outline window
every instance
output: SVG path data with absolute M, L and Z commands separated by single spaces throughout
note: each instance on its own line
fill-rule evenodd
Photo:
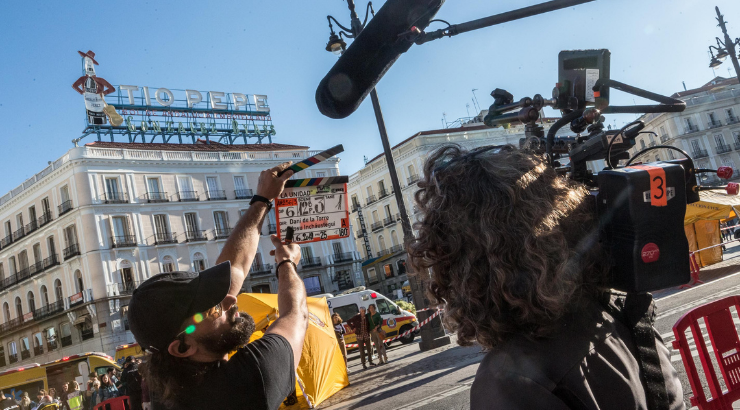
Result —
M 0 282 L 1 282 L 5 279 L 4 268 L 4 267 L 3 263 L 0 263 Z
M 207 177 L 206 179 L 208 191 L 212 196 L 218 193 L 219 189 L 219 182 L 217 177 Z
M 196 252 L 193 257 L 193 268 L 195 272 L 200 272 L 206 269 L 205 259 L 203 255 L 199 252 Z
M 644 139 L 640 139 L 640 141 L 641 149 L 645 149 L 646 147 L 646 143 L 645 145 Z
M 159 240 L 164 239 L 169 236 L 169 228 L 168 219 L 167 215 L 163 214 L 154 215 L 155 234 Z
M 372 186 L 368 186 L 367 189 L 366 187 L 368 199 L 370 199 L 373 195 L 373 191 Z
M 392 313 L 395 309 L 395 308 L 391 303 L 384 299 L 380 298 L 376 300 L 376 306 L 378 311 L 381 315 L 388 314 L 392 314 Z
M 162 261 L 162 272 L 166 273 L 175 271 L 175 266 L 173 258 L 169 256 L 165 256 Z
M 310 276 L 312 277 L 307 277 L 303 279 L 306 291 L 307 296 L 323 293 L 320 281 L 319 276 Z
M 381 234 L 378 238 L 378 243 L 379 247 L 378 251 L 380 252 L 386 249 L 386 244 L 383 236 Z
M 27 299 L 29 308 L 29 312 L 34 312 L 36 309 L 35 301 L 35 297 L 32 291 L 29 291 L 27 295 Z
M 410 177 L 412 177 L 416 175 L 414 165 L 412 164 L 408 166 L 407 169 Z
M 11 256 L 8 258 L 9 272 L 11 276 L 16 274 L 17 272 L 17 268 L 15 256 Z
M 50 351 L 54 350 L 57 348 L 58 338 L 56 331 L 54 327 L 49 327 L 51 328 L 47 328 L 44 332 L 47 343 L 47 350 Z
M 367 270 L 367 274 L 369 283 L 376 283 L 379 281 L 377 275 L 375 268 L 370 268 Z
M 380 180 L 378 183 L 378 187 L 380 195 L 388 194 L 387 193 L 384 184 L 384 180 Z
M 66 227 L 64 231 L 65 237 L 65 248 L 67 248 L 74 245 L 77 245 L 77 240 L 76 229 L 75 225 L 73 225 Z
M 725 146 L 725 142 L 724 139 L 723 134 L 715 134 L 714 137 L 716 144 L 717 147 L 720 148 Z
M 735 117 L 734 118 L 734 113 L 732 108 L 727 108 L 726 111 L 727 119 L 730 121 L 734 121 Z
M 708 116 L 710 124 L 714 124 L 716 123 L 716 119 L 714 113 L 708 113 Z
M 56 253 L 55 251 L 55 247 L 54 238 L 53 236 L 47 238 L 47 244 L 50 257 L 54 257 Z
M 379 216 L 377 210 L 373 210 L 372 213 L 373 223 L 375 223 L 379 222 Z
M 54 283 L 56 302 L 59 302 L 63 300 L 63 294 L 61 281 L 57 278 Z
M 24 250 L 19 253 L 18 257 L 19 267 L 20 271 L 23 271 L 27 269 L 29 265 L 28 264 L 28 257 L 27 252 L 28 251 Z
M 38 355 L 43 354 L 43 339 L 42 334 L 43 333 L 40 332 L 33 334 L 32 338 L 33 342 L 34 356 Z
M 64 322 L 60 327 L 61 339 L 61 344 L 63 348 L 72 344 L 71 325 L 69 322 Z
M 347 322 L 346 321 L 359 313 L 359 309 L 357 304 L 352 304 L 339 307 L 334 307 L 333 312 L 338 314 L 342 319 L 343 322 Z
M 664 126 L 660 126 L 660 135 L 661 137 L 666 136 L 667 136 L 667 134 Z
M 392 215 L 390 207 L 390 205 L 385 205 L 384 208 L 386 216 L 386 218 L 390 219 Z
M 42 262 L 43 260 L 40 243 L 37 243 L 33 245 L 34 264 L 38 264 Z
M 6 366 L 6 361 L 4 351 L 4 347 L 2 346 L 0 346 L 0 367 Z
M 43 284 L 40 289 L 41 299 L 42 305 L 46 308 L 49 304 L 49 300 L 47 287 Z
M 16 297 L 15 299 L 16 317 L 18 318 L 22 318 L 23 314 L 22 303 L 20 297 Z
M 340 255 L 343 253 L 342 250 L 342 246 L 340 242 L 333 242 L 332 244 L 334 255 Z
M 360 207 L 358 199 L 356 195 L 352 195 L 351 197 L 352 205 L 353 208 L 358 208 Z
M 309 246 L 302 246 L 301 249 L 301 253 L 302 257 L 301 262 L 303 264 L 308 264 L 312 262 L 313 254 L 312 248 Z
M 694 139 L 695 140 L 691 140 L 691 144 L 693 152 L 696 153 L 700 152 L 701 150 L 698 140 Z
M 24 225 L 24 220 L 22 212 L 16 215 L 16 222 L 17 230 L 19 230 L 23 229 Z
M 229 229 L 227 214 L 225 211 L 216 211 L 213 213 L 214 217 L 214 222 L 217 233 L 221 234 L 222 233 L 227 233 Z
M 51 212 L 49 199 L 50 198 L 46 197 L 42 199 L 42 209 L 45 216 L 49 217 L 51 216 Z
M 118 179 L 117 177 L 106 177 L 105 180 L 106 199 L 113 200 L 120 199 L 121 198 Z
M 694 127 L 693 123 L 691 119 L 692 118 L 685 118 L 686 127 L 689 129 L 693 129 Z
M 76 270 L 74 275 L 75 279 L 76 293 L 79 293 L 84 291 L 84 284 L 81 272 L 80 270 Z
M 391 278 L 393 275 L 393 265 L 391 264 L 387 264 L 383 266 L 383 268 L 386 278 Z
M 194 192 L 191 178 L 187 176 L 178 176 L 177 179 L 178 180 L 180 199 L 183 200 L 197 200 L 196 192 Z
M 10 221 L 6 221 L 4 225 L 5 229 L 5 235 L 6 237 L 10 237 L 12 234 L 12 230 L 11 223 Z
M 391 232 L 391 238 L 392 246 L 396 246 L 399 244 L 397 234 L 397 233 L 395 230 Z
M 112 227 L 113 235 L 117 241 L 127 242 L 129 238 L 128 219 L 124 216 L 117 216 L 112 218 L 111 223 Z
M 406 272 L 406 261 L 404 260 L 400 260 L 396 262 L 396 263 L 398 274 L 399 275 L 405 274 Z
M 654 135 L 653 134 L 649 134 L 648 136 L 651 144 L 655 143 Z
M 3 308 L 4 322 L 7 323 L 11 320 L 11 315 L 9 305 L 6 301 L 3 305 Z
M 198 229 L 198 221 L 196 213 L 184 213 L 185 220 L 185 224 L 188 238 L 197 233 Z
M 21 359 L 25 359 L 30 357 L 30 346 L 28 337 L 22 337 L 20 340 L 20 347 Z
M 33 224 L 36 222 L 36 218 L 37 219 L 35 206 L 32 206 L 28 208 L 29 216 L 29 221 L 32 225 Z
M 7 346 L 8 346 L 8 350 L 9 362 L 10 364 L 14 363 L 18 361 L 18 357 L 17 346 L 15 342 L 9 342 Z
M 159 178 L 155 177 L 148 177 L 147 180 L 147 185 L 148 193 L 151 194 L 156 194 L 154 195 L 161 193 L 160 183 Z
M 252 293 L 271 293 L 270 285 L 268 284 L 261 284 L 252 287 Z

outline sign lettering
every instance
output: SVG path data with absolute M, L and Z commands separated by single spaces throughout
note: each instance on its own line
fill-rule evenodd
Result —
M 349 216 L 346 183 L 308 186 L 300 186 L 304 181 L 307 183 L 311 180 L 296 180 L 292 181 L 297 187 L 286 187 L 276 202 L 276 216 L 278 228 L 278 236 L 282 239 L 286 233 L 287 226 L 294 227 L 294 243 L 304 243 L 336 239 L 349 237 Z

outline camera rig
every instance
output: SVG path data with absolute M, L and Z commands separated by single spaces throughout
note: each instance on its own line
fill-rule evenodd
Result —
M 584 184 L 591 190 L 594 210 L 600 221 L 600 241 L 611 256 L 609 286 L 628 292 L 646 292 L 684 284 L 690 280 L 689 248 L 683 225 L 687 204 L 699 201 L 699 190 L 722 189 L 736 196 L 739 184 L 729 183 L 725 186 L 697 186 L 697 174 L 711 172 L 724 179 L 732 177 L 732 167 L 721 167 L 716 170 L 695 168 L 693 161 L 685 151 L 669 145 L 652 146 L 644 149 L 631 158 L 628 151 L 646 125 L 640 120 L 634 121 L 618 130 L 605 130 L 603 114 L 622 113 L 652 113 L 681 112 L 687 107 L 683 101 L 651 92 L 610 79 L 610 51 L 602 49 L 563 51 L 559 54 L 558 81 L 549 100 L 538 94 L 515 102 L 513 96 L 503 89 L 496 89 L 490 94 L 495 99 L 483 121 L 488 127 L 495 127 L 507 124 L 524 124 L 525 137 L 519 141 L 522 148 L 544 155 L 558 173 Z M 658 102 L 654 105 L 609 106 L 609 97 L 611 88 Z M 679 152 L 683 158 L 647 163 L 633 162 L 643 154 L 656 149 L 667 149 Z M 552 124 L 547 133 L 538 122 L 544 107 L 558 108 L 563 116 Z M 607 167 L 595 173 L 588 168 L 588 162 L 605 159 Z M 568 124 L 574 136 L 556 137 L 557 131 Z M 628 160 L 624 166 L 618 166 L 620 160 Z

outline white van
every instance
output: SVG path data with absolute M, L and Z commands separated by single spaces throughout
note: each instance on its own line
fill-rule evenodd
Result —
M 342 293 L 336 296 L 327 298 L 327 303 L 331 313 L 338 313 L 342 319 L 346 330 L 346 321 L 357 314 L 361 306 L 368 309 L 369 305 L 374 304 L 383 319 L 382 329 L 386 332 L 386 338 L 392 338 L 418 325 L 417 318 L 411 313 L 400 308 L 390 300 L 378 292 L 371 290 L 367 290 L 363 287 L 358 287 Z M 405 344 L 411 343 L 419 332 L 418 330 L 398 340 Z M 356 338 L 354 333 L 350 333 L 348 328 L 345 337 L 345 342 L 348 344 L 356 343 Z

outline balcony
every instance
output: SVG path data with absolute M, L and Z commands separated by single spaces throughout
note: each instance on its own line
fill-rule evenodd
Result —
M 252 275 L 260 275 L 265 274 L 273 272 L 272 271 L 273 266 L 270 264 L 259 264 L 253 263 L 250 269 L 249 273 Z
M 60 216 L 72 210 L 73 209 L 72 202 L 71 200 L 67 200 L 60 205 L 58 207 L 58 215 Z
M 211 201 L 214 200 L 227 200 L 227 197 L 224 190 L 212 190 L 214 191 L 209 190 L 207 193 L 207 200 Z
M 63 250 L 63 257 L 65 261 L 73 257 L 81 254 L 78 244 L 73 244 Z
M 198 191 L 182 191 L 177 193 L 177 195 L 178 201 L 183 202 L 190 202 L 199 201 Z
M 176 233 L 164 232 L 166 233 L 156 233 L 154 236 L 154 241 L 155 245 L 166 244 L 178 243 L 177 239 L 176 238 Z
M 358 203 L 353 203 L 351 208 L 351 212 L 355 212 L 362 208 L 361 207 Z
M 322 266 L 321 258 L 319 257 L 311 257 L 309 258 L 301 258 L 301 265 L 304 269 Z
M 52 267 L 60 264 L 60 262 L 57 254 L 54 254 L 44 259 L 43 262 L 44 269 L 48 269 Z
M 404 246 L 402 245 L 394 245 L 389 249 L 389 253 L 394 253 L 403 252 L 404 250 Z
M 661 137 L 660 135 L 660 139 L 661 143 L 665 143 L 671 139 L 670 137 L 666 135 L 662 135 Z
M 44 266 L 43 261 L 39 261 L 30 266 L 31 274 L 32 276 L 43 271 L 44 270 Z
M 146 194 L 145 195 L 148 203 L 156 203 L 169 202 L 170 200 L 167 194 L 167 192 L 150 192 Z
M 373 195 L 369 195 L 366 202 L 366 205 L 369 205 L 377 201 L 377 198 Z
M 740 122 L 740 119 L 737 118 L 739 117 L 731 116 L 727 118 L 726 122 L 728 125 L 733 124 Z
M 37 230 L 38 226 L 37 222 L 38 221 L 34 220 L 29 223 L 25 225 L 24 229 L 26 234 L 29 234 L 34 231 Z
M 18 355 L 16 354 L 10 354 L 8 355 L 9 359 L 9 364 L 12 364 L 17 362 L 18 360 Z
M 53 315 L 64 311 L 64 300 L 61 300 L 35 310 L 33 316 L 36 321 L 40 320 Z M 49 347 L 49 350 L 53 350 L 53 348 Z
M 277 228 L 276 224 L 269 224 L 268 226 L 268 230 L 269 234 L 276 234 L 277 232 Z
M 254 195 L 252 189 L 237 189 L 239 190 L 234 190 L 235 198 L 236 199 L 238 200 L 243 199 L 249 199 L 253 197 Z
M 374 222 L 376 223 L 372 223 L 371 228 L 374 231 L 379 230 L 383 228 L 383 222 Z
M 131 295 L 140 283 L 135 281 L 126 281 L 122 283 L 116 283 L 112 284 L 117 288 L 118 295 Z
M 23 323 L 21 318 L 16 318 L 6 322 L 7 323 L 0 324 L 0 334 L 3 334 L 21 326 Z
M 25 235 L 25 231 L 23 227 L 22 227 L 12 233 L 12 238 L 14 242 L 24 237 Z
M 69 336 L 65 336 L 61 337 L 61 343 L 62 347 L 70 346 L 72 343 L 72 338 L 70 334 Z
M 84 342 L 84 340 L 88 340 L 94 338 L 94 336 L 93 329 L 91 328 L 87 329 L 85 329 L 81 330 L 81 338 Z
M 186 242 L 205 241 L 209 240 L 208 239 L 206 233 L 202 230 L 194 230 L 190 231 L 186 231 L 185 235 L 186 239 Z
M 16 273 L 17 281 L 18 282 L 20 282 L 26 279 L 30 278 L 31 275 L 29 266 L 21 269 Z
M 337 253 L 333 255 L 333 257 L 334 263 L 340 263 L 352 261 L 354 260 L 354 254 L 350 252 L 347 252 L 343 253 Z
M 415 174 L 412 174 L 411 176 L 407 178 L 408 185 L 410 185 L 414 184 L 420 180 L 420 179 L 419 175 Z
M 109 239 L 111 239 L 111 248 L 133 247 L 137 246 L 135 235 L 124 235 L 122 236 L 113 236 Z
M 717 128 L 722 126 L 722 123 L 719 121 L 714 121 L 712 122 L 708 122 L 707 126 L 708 126 L 709 129 Z
M 380 189 L 379 194 L 379 199 L 382 199 L 386 197 L 391 195 L 391 191 L 389 191 L 385 189 Z
M 699 149 L 698 150 L 694 149 L 692 154 L 692 158 L 695 159 L 708 157 L 708 154 L 707 150 Z
M 723 144 L 721 145 L 717 145 L 716 150 L 717 154 L 721 154 L 730 152 L 732 151 L 732 147 L 728 144 Z
M 43 347 L 41 346 L 34 346 L 34 356 L 39 356 L 37 355 L 43 354 Z
M 99 200 L 106 204 L 114 204 L 129 203 L 128 194 L 121 192 L 112 192 L 110 193 L 105 193 L 100 196 Z
M 23 360 L 27 359 L 31 357 L 30 350 L 22 350 L 21 353 L 21 360 Z
M 0 241 L 0 247 L 4 248 L 12 244 L 13 240 L 11 235 L 9 235 L 7 236 L 1 240 Z
M 684 134 L 688 134 L 692 133 L 697 132 L 699 131 L 698 126 L 693 125 L 689 125 L 691 126 L 684 127 Z
M 378 257 L 381 257 L 389 254 L 390 252 L 390 250 L 388 249 L 383 249 L 378 252 Z
M 49 213 L 45 213 L 38 218 L 37 220 L 37 224 L 39 227 L 43 226 L 52 221 L 52 216 L 50 212 Z
M 215 238 L 216 240 L 221 239 L 227 239 L 230 235 L 234 229 L 226 227 L 228 228 L 216 228 L 214 232 L 215 232 Z
M 363 237 L 363 233 L 362 230 L 360 230 L 356 232 L 356 236 L 358 239 Z
M 383 222 L 384 227 L 385 226 L 389 226 L 394 224 L 397 223 L 397 218 L 391 217 L 389 218 L 385 218 Z

